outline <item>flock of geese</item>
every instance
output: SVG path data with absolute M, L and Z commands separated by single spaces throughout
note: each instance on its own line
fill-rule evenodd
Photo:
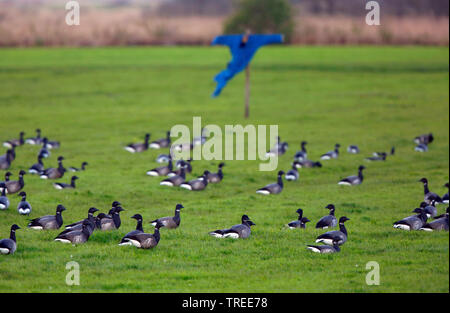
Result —
M 164 178 L 160 181 L 160 186 L 178 187 L 192 191 L 203 191 L 210 184 L 220 183 L 224 177 L 223 168 L 226 164 L 220 163 L 216 173 L 205 170 L 202 176 L 187 180 L 186 175 L 192 173 L 192 160 L 172 160 L 172 149 L 180 151 L 204 144 L 207 139 L 203 131 L 201 137 L 195 138 L 189 143 L 172 146 L 169 131 L 167 137 L 150 142 L 150 134 L 146 134 L 144 142 L 130 144 L 123 148 L 132 153 L 139 153 L 151 149 L 169 148 L 169 154 L 160 154 L 155 162 L 168 164 L 146 171 L 147 176 Z M 20 133 L 19 139 L 10 140 L 3 143 L 7 150 L 6 154 L 0 156 L 0 169 L 7 170 L 16 157 L 16 147 L 28 144 L 41 146 L 37 158 L 38 162 L 30 166 L 27 173 L 38 175 L 43 179 L 58 179 L 63 177 L 66 171 L 79 172 L 84 171 L 89 163 L 83 162 L 80 168 L 72 167 L 66 169 L 63 164 L 64 157 L 58 157 L 58 166 L 53 168 L 45 168 L 42 159 L 50 157 L 50 151 L 60 147 L 59 142 L 41 138 L 41 132 L 38 128 L 35 138 L 24 139 L 24 132 Z M 81 244 L 87 242 L 95 230 L 100 231 L 118 230 L 121 225 L 120 213 L 124 210 L 119 201 L 114 201 L 108 213 L 100 213 L 94 216 L 99 210 L 94 207 L 90 208 L 86 218 L 68 225 L 54 240 L 62 243 Z M 424 187 L 424 198 L 420 206 L 413 211 L 415 214 L 394 223 L 394 228 L 405 230 L 416 230 L 433 231 L 449 229 L 449 208 L 443 215 L 438 215 L 436 204 L 449 204 L 449 196 L 448 192 L 442 197 L 430 191 L 427 178 L 420 179 Z M 121 246 L 133 246 L 143 249 L 155 248 L 160 240 L 160 228 L 175 229 L 179 227 L 181 221 L 180 212 L 184 208 L 182 204 L 176 204 L 174 216 L 159 218 L 150 222 L 154 229 L 153 233 L 143 232 L 143 216 L 137 213 L 131 217 L 137 221 L 136 228 L 125 235 L 117 245 Z M 340 247 L 348 240 L 348 234 L 344 223 L 350 219 L 343 215 L 338 220 L 335 214 L 336 207 L 330 203 L 326 208 L 330 212 L 316 223 L 316 229 L 331 229 L 339 226 L 339 230 L 331 230 L 318 236 L 314 242 L 322 245 L 306 245 L 308 250 L 323 254 L 340 252 Z M 308 160 L 307 142 L 303 141 L 300 145 L 301 149 L 295 153 L 291 169 L 286 172 L 280 170 L 277 174 L 277 182 L 265 186 L 255 191 L 262 195 L 280 194 L 284 187 L 283 178 L 288 181 L 295 181 L 299 179 L 298 169 L 307 168 L 322 168 L 322 162 Z M 32 211 L 32 206 L 27 200 L 27 194 L 23 189 L 25 185 L 24 176 L 26 172 L 22 169 L 19 173 L 19 179 L 15 181 L 10 180 L 11 172 L 5 172 L 5 181 L 0 182 L 0 210 L 9 209 L 10 202 L 7 196 L 16 193 L 22 198 L 16 209 L 19 214 L 29 216 Z M 211 236 L 218 238 L 248 238 L 251 234 L 251 227 L 257 225 L 246 215 L 242 215 L 241 224 L 209 232 Z M 28 227 L 37 230 L 57 230 L 63 226 L 62 212 L 67 209 L 61 204 L 57 206 L 55 215 L 48 215 L 30 220 Z M 15 224 L 10 227 L 10 237 L 0 240 L 0 254 L 13 254 L 17 248 L 15 231 L 21 228 Z M 362 165 L 358 167 L 358 174 L 341 179 L 337 184 L 346 186 L 361 185 L 364 179 L 363 171 L 366 167 Z M 428 145 L 435 139 L 431 133 L 415 137 L 416 151 L 424 152 L 428 151 Z M 287 224 L 289 229 L 305 229 L 309 219 L 303 216 L 303 209 L 297 209 L 298 219 Z M 276 145 L 266 154 L 280 156 L 286 153 L 289 145 L 278 137 Z M 321 161 L 336 159 L 339 157 L 340 144 L 336 144 L 333 150 L 325 153 L 320 157 Z M 388 152 L 376 152 L 364 160 L 372 162 L 387 160 Z M 73 175 L 69 184 L 57 182 L 52 185 L 57 189 L 76 188 L 75 181 L 79 178 Z M 355 144 L 347 147 L 347 153 L 360 154 L 360 149 Z M 395 147 L 391 147 L 390 155 L 395 155 Z M 431 218 L 435 219 L 431 222 L 426 222 Z M 448 182 L 445 187 L 449 187 Z

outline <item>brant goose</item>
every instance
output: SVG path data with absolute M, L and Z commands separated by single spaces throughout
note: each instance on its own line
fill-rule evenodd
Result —
M 121 240 L 119 244 L 119 246 L 125 246 L 132 245 L 132 242 L 127 239 L 130 238 L 135 235 L 142 233 L 144 233 L 143 228 L 143 219 L 141 215 L 139 214 L 135 214 L 135 215 L 131 217 L 137 221 L 136 229 L 127 233 Z
M 24 132 L 20 132 L 19 139 L 14 139 L 7 141 L 6 140 L 3 144 L 3 146 L 9 149 L 15 147 L 23 145 L 25 141 L 24 140 Z
M 14 158 L 13 157 L 13 151 L 14 150 L 11 149 L 7 150 L 6 154 L 2 155 L 0 155 L 0 169 L 3 170 L 9 169 Z
M 297 168 L 313 168 L 317 167 L 321 168 L 322 166 L 323 165 L 319 162 L 315 162 L 310 160 L 305 160 L 301 162 L 294 162 L 293 165 L 294 166 Z
M 307 143 L 306 141 L 302 141 L 301 144 L 301 150 L 296 153 L 294 157 L 294 160 L 300 162 L 307 160 L 307 152 L 306 147 Z
M 208 233 L 211 235 L 217 238 L 231 238 L 235 239 L 240 238 L 247 238 L 250 236 L 251 232 L 251 226 L 256 225 L 251 221 L 247 215 L 243 215 L 241 219 L 242 224 L 232 226 L 232 227 L 228 229 L 218 230 Z
M 4 184 L 10 180 L 10 176 L 13 174 L 10 172 L 6 172 L 4 176 L 5 181 L 1 181 L 0 183 L 3 183 Z M 2 189 L 2 187 L 0 187 L 0 192 Z
M 38 155 L 38 162 L 34 164 L 29 168 L 28 172 L 31 174 L 39 174 L 45 170 L 44 165 L 42 161 L 43 157 L 42 155 Z
M 39 145 L 43 143 L 43 139 L 41 137 L 41 131 L 40 129 L 36 129 L 36 137 L 29 138 L 25 140 L 25 143 L 33 145 Z
M 72 243 L 73 245 L 78 244 L 82 244 L 88 241 L 89 237 L 90 237 L 91 233 L 89 230 L 89 226 L 90 224 L 88 220 L 84 220 L 81 227 L 82 227 L 81 230 L 75 230 L 67 232 L 66 230 L 59 234 L 54 240 L 57 241 L 64 243 Z
M 51 154 L 48 147 L 48 139 L 46 138 L 44 138 L 42 142 L 42 148 L 40 150 L 38 155 L 42 155 L 43 158 L 48 158 L 50 155 Z
M 14 251 L 15 253 L 17 247 L 15 234 L 16 230 L 20 229 L 21 228 L 17 225 L 15 224 L 11 226 L 10 231 L 10 236 L 9 238 L 0 240 L 0 254 L 5 254 L 3 255 L 10 254 L 14 254 Z
M 186 176 L 185 171 L 186 170 L 183 166 L 180 170 L 180 174 L 178 175 L 173 176 L 169 176 L 169 178 L 165 179 L 164 180 L 160 182 L 160 185 L 172 187 L 175 186 L 179 186 L 185 182 L 185 180 Z
M 150 222 L 155 227 L 158 222 L 162 224 L 161 228 L 162 227 L 165 227 L 169 229 L 174 229 L 179 227 L 181 221 L 180 214 L 182 208 L 184 208 L 182 204 L 177 204 L 175 210 L 175 215 L 172 217 L 167 217 L 159 218 Z
M 6 193 L 11 194 L 17 193 L 18 192 L 23 189 L 23 188 L 25 184 L 23 177 L 26 173 L 25 171 L 21 170 L 19 173 L 19 180 L 17 181 L 9 181 L 5 182 L 6 189 Z
M 166 138 L 164 138 L 154 141 L 151 143 L 150 143 L 149 147 L 153 149 L 159 149 L 169 147 L 171 143 L 170 135 L 170 131 L 167 131 L 166 136 Z
M 155 177 L 156 176 L 166 176 L 173 170 L 173 166 L 172 159 L 173 158 L 169 157 L 169 162 L 167 166 L 163 166 L 156 168 L 153 169 L 146 172 L 147 175 Z
M 10 201 L 9 200 L 6 196 L 6 186 L 4 182 L 0 183 L 1 194 L 0 197 L 0 210 L 4 210 L 8 209 L 10 205 Z
M 338 243 L 333 241 L 332 246 L 326 245 L 316 246 L 318 245 L 307 245 L 307 249 L 315 253 L 324 254 L 329 254 L 336 253 L 340 252 L 340 248 Z
M 26 199 L 27 195 L 26 196 L 26 192 L 22 191 L 23 192 L 20 192 L 18 196 L 22 197 L 22 198 L 17 207 L 17 210 L 20 215 L 25 215 L 29 216 L 29 215 L 31 212 L 32 208 L 30 204 Z
M 277 156 L 285 154 L 288 148 L 288 143 L 286 142 L 282 142 L 284 143 L 279 143 L 274 146 L 271 150 L 266 153 L 266 157 L 275 156 Z
M 336 144 L 335 147 L 336 148 L 332 151 L 330 151 L 322 155 L 321 158 L 323 160 L 337 159 L 339 155 L 339 152 L 340 144 Z
M 433 217 L 433 218 L 437 216 L 437 211 L 435 201 L 434 199 L 431 203 L 432 204 L 425 203 L 427 202 L 423 202 L 420 204 L 420 208 L 422 208 L 425 212 L 427 215 L 427 217 L 428 219 Z
M 160 223 L 157 223 L 153 234 L 144 233 L 144 232 L 131 235 L 125 238 L 124 239 L 130 242 L 134 246 L 141 249 L 149 249 L 153 248 L 157 246 L 160 240 L 160 233 L 159 229 L 164 226 Z
M 279 170 L 278 175 L 277 183 L 269 184 L 262 188 L 257 190 L 256 193 L 264 195 L 275 194 L 280 194 L 283 189 L 283 182 L 282 175 L 286 174 L 282 171 L 280 171 Z
M 169 162 L 169 158 L 170 158 L 172 157 L 168 154 L 161 154 L 157 157 L 156 162 L 159 163 L 167 163 Z
M 339 219 L 339 226 L 340 230 L 336 231 L 330 231 L 323 234 L 317 237 L 316 242 L 316 243 L 320 243 L 321 242 L 326 244 L 331 245 L 335 243 L 339 245 L 343 245 L 347 240 L 348 236 L 348 234 L 344 223 L 350 219 L 344 216 Z
M 356 145 L 349 145 L 347 148 L 347 152 L 351 154 L 359 154 L 360 152 L 360 150 L 358 146 Z
M 428 133 L 430 134 L 425 134 L 418 136 L 414 139 L 414 142 L 418 145 L 423 144 L 428 145 L 430 143 L 434 141 L 434 137 L 432 133 Z
M 88 217 L 85 219 L 75 223 L 70 224 L 65 226 L 65 231 L 64 229 L 63 233 L 67 233 L 71 231 L 78 231 L 82 229 L 83 222 L 87 220 L 88 224 L 87 228 L 91 234 L 96 228 L 96 218 L 92 215 L 99 210 L 94 207 L 91 207 L 88 211 Z
M 68 171 L 74 172 L 83 171 L 85 170 L 87 165 L 89 165 L 88 162 L 83 162 L 81 165 L 81 169 L 75 167 L 71 167 L 67 168 L 70 170 Z
M 329 215 L 322 217 L 317 223 L 315 227 L 315 228 L 320 229 L 322 229 L 333 228 L 337 226 L 337 220 L 335 216 L 335 206 L 332 204 L 330 204 L 325 207 L 328 209 L 329 209 Z
M 387 153 L 383 152 L 379 153 L 374 153 L 374 156 L 370 157 L 368 157 L 364 160 L 369 161 L 386 161 L 387 155 Z
M 79 179 L 77 176 L 72 176 L 71 178 L 71 182 L 70 184 L 62 183 L 54 183 L 53 186 L 56 187 L 54 188 L 59 190 L 66 189 L 74 189 L 76 188 L 75 183 L 76 180 Z
M 449 208 L 447 208 L 446 212 L 447 213 L 437 218 L 433 221 L 429 223 L 427 223 L 419 230 L 430 231 L 438 231 L 443 230 L 448 231 L 449 229 Z
M 109 216 L 102 214 L 102 213 L 97 216 L 99 219 L 99 228 L 103 231 L 110 230 L 119 229 L 121 225 L 120 212 L 124 211 L 124 209 L 119 206 L 117 207 L 112 209 L 112 213 L 110 218 Z
M 299 214 L 298 219 L 298 220 L 288 223 L 288 227 L 291 229 L 300 228 L 305 229 L 306 227 L 306 223 L 311 221 L 308 218 L 304 217 L 303 216 L 303 210 L 300 208 L 295 212 Z
M 363 166 L 359 166 L 358 170 L 359 172 L 357 176 L 350 176 L 341 180 L 338 184 L 339 185 L 351 186 L 352 185 L 361 185 L 364 179 L 363 174 L 363 170 L 366 168 Z
M 285 175 L 285 179 L 288 181 L 295 181 L 299 179 L 299 174 L 296 166 L 293 163 L 292 168 L 292 169 L 288 171 Z
M 224 175 L 223 174 L 223 170 L 222 170 L 225 165 L 224 163 L 220 163 L 218 166 L 218 172 L 216 173 L 208 173 L 208 175 L 206 177 L 208 181 L 208 183 L 218 183 L 222 181 Z
M 191 166 L 192 159 L 188 159 L 187 161 L 182 160 L 178 160 L 176 163 L 177 170 L 173 170 L 168 174 L 167 175 L 168 177 L 179 176 L 181 173 L 181 168 L 184 167 L 185 171 L 185 173 L 192 173 L 192 164 Z
M 415 151 L 420 152 L 427 152 L 428 150 L 428 145 L 426 144 L 420 144 L 415 147 Z
M 181 184 L 180 187 L 191 191 L 200 191 L 206 189 L 206 188 L 208 184 L 207 176 L 211 173 L 208 171 L 204 171 L 204 173 L 200 178 L 186 182 Z
M 149 144 L 150 134 L 146 134 L 144 143 L 138 143 L 130 144 L 124 148 L 128 151 L 131 153 L 139 153 L 148 150 L 149 146 Z
M 63 165 L 62 162 L 64 159 L 64 158 L 65 157 L 62 156 L 58 157 L 58 167 L 56 168 L 49 168 L 41 172 L 40 178 L 45 179 L 58 179 L 63 177 L 66 170 Z
M 41 218 L 32 219 L 28 225 L 29 228 L 38 230 L 59 229 L 62 225 L 63 223 L 62 212 L 66 210 L 67 209 L 61 204 L 57 206 L 56 213 L 55 215 L 51 215 L 40 217 Z
M 421 182 L 422 182 L 424 186 L 424 201 L 429 204 L 434 200 L 437 202 L 435 203 L 442 203 L 442 200 L 440 196 L 435 193 L 431 192 L 430 191 L 428 187 L 428 180 L 425 178 L 423 178 L 418 181 Z
M 393 226 L 394 228 L 411 231 L 412 230 L 418 230 L 424 226 L 427 221 L 427 215 L 424 210 L 420 208 L 416 208 L 413 212 L 418 214 L 416 215 L 410 216 L 403 219 L 394 223 Z

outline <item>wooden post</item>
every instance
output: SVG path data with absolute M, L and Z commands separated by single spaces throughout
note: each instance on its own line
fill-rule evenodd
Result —
M 250 66 L 249 64 L 246 68 L 246 82 L 245 101 L 245 117 L 246 119 L 249 118 L 249 109 L 250 91 Z

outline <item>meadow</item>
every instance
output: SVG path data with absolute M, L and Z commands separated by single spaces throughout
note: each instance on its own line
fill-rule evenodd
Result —
M 228 49 L 201 47 L 132 47 L 128 48 L 40 48 L 0 50 L 0 141 L 16 138 L 21 130 L 32 138 L 37 127 L 52 140 L 61 140 L 61 147 L 44 160 L 45 167 L 56 166 L 57 155 L 65 156 L 64 166 L 78 166 L 84 161 L 90 162 L 87 170 L 78 174 L 78 189 L 60 191 L 53 188 L 52 183 L 31 175 L 25 175 L 25 190 L 33 207 L 32 218 L 53 213 L 59 203 L 67 207 L 63 217 L 66 224 L 84 219 L 90 206 L 106 213 L 114 200 L 120 201 L 126 211 L 121 213 L 122 225 L 118 231 L 94 233 L 88 243 L 76 247 L 52 241 L 59 231 L 40 232 L 27 229 L 27 217 L 19 216 L 15 208 L 20 198 L 12 194 L 10 210 L 0 212 L 0 238 L 8 237 L 11 224 L 16 223 L 23 228 L 17 232 L 18 249 L 13 256 L 0 256 L 0 292 L 449 292 L 449 233 L 408 232 L 394 229 L 392 223 L 411 214 L 423 199 L 423 186 L 417 180 L 427 176 L 432 191 L 442 194 L 448 191 L 442 186 L 449 180 L 449 47 L 268 47 L 259 52 L 252 65 L 252 91 L 250 119 L 243 119 L 244 74 L 235 78 L 217 99 L 210 99 L 214 84 L 211 78 L 228 63 Z M 343 147 L 339 160 L 323 161 L 323 169 L 301 169 L 299 181 L 286 183 L 282 194 L 264 197 L 254 192 L 259 188 L 276 180 L 276 172 L 258 172 L 259 161 L 226 161 L 224 181 L 197 193 L 160 186 L 159 179 L 146 176 L 146 171 L 157 166 L 156 156 L 168 150 L 151 150 L 134 156 L 123 149 L 124 145 L 142 140 L 145 133 L 150 132 L 153 139 L 161 138 L 175 124 L 192 125 L 192 116 L 201 116 L 204 125 L 278 124 L 281 138 L 290 144 L 288 153 L 280 157 L 278 169 L 288 170 L 301 141 L 308 140 L 309 159 L 316 160 L 339 142 Z M 305 249 L 323 231 L 314 229 L 314 223 L 328 212 L 324 207 L 330 203 L 336 204 L 336 216 L 348 216 L 349 240 L 336 255 L 316 255 Z M 172 215 L 177 203 L 182 203 L 181 226 L 175 230 L 162 229 L 160 244 L 153 251 L 117 246 L 122 236 L 135 227 L 134 214 L 143 214 L 145 231 L 154 232 L 148 222 L 158 217 Z M 217 239 L 209 236 L 207 232 L 239 223 L 242 214 L 247 214 L 255 223 L 251 237 L 245 240 Z M 27 145 L 17 148 L 17 158 L 10 169 L 15 175 L 35 163 L 38 147 Z M 367 166 L 364 184 L 350 188 L 336 185 L 341 178 L 355 174 L 360 163 Z M 436 137 L 427 154 L 414 152 L 413 137 L 431 131 Z M 79 286 L 66 286 L 66 264 L 69 260 L 80 263 L 81 281 Z M 380 286 L 366 285 L 366 263 L 374 260 L 380 264 Z M 295 219 L 299 207 L 311 221 L 305 230 L 290 230 L 284 225 Z M 397 154 L 380 163 L 368 163 L 363 160 L 375 151 L 387 151 L 396 146 Z M 194 161 L 192 179 L 207 169 L 216 171 L 219 161 Z M 358 144 L 362 152 L 357 156 L 344 152 L 349 144 Z M 68 172 L 60 181 L 69 182 Z M 442 205 L 437 209 L 443 213 L 446 207 Z

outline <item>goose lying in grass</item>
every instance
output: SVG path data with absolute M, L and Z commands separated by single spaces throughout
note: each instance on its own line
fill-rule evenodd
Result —
M 182 208 L 184 208 L 182 204 L 177 204 L 175 210 L 175 215 L 172 217 L 167 217 L 159 218 L 150 222 L 154 227 L 158 224 L 156 223 L 160 223 L 163 225 L 160 227 L 164 227 L 170 229 L 174 229 L 179 227 L 181 221 L 180 214 Z
M 418 230 L 424 226 L 427 221 L 427 216 L 424 210 L 420 208 L 416 208 L 413 212 L 418 214 L 416 215 L 410 216 L 403 219 L 394 223 L 393 226 L 394 228 L 411 231 L 412 230 Z
M 72 176 L 71 178 L 71 182 L 70 184 L 62 183 L 54 183 L 53 186 L 56 187 L 54 188 L 59 190 L 66 189 L 74 189 L 76 188 L 75 181 L 80 178 L 76 177 L 78 176 Z
M 434 231 L 440 231 L 442 230 L 449 231 L 449 208 L 447 208 L 446 212 L 447 213 L 435 219 L 435 220 L 429 223 L 424 224 L 420 229 L 420 230 L 429 231 L 429 232 Z
M 129 239 L 138 234 L 143 233 L 144 233 L 143 228 L 143 219 L 141 215 L 139 214 L 135 214 L 135 215 L 131 217 L 137 221 L 136 229 L 126 234 L 121 240 L 119 244 L 119 246 L 127 246 L 132 245 L 132 243 Z
M 59 242 L 66 243 L 71 243 L 74 245 L 78 244 L 82 244 L 88 241 L 91 234 L 91 233 L 88 228 L 90 223 L 86 220 L 84 220 L 81 227 L 81 230 L 65 231 L 59 234 L 54 240 Z
M 0 169 L 3 170 L 9 169 L 13 161 L 13 151 L 14 150 L 10 149 L 8 150 L 7 150 L 6 154 L 2 155 L 0 155 Z
M 330 245 L 334 244 L 341 245 L 342 245 L 347 241 L 348 235 L 346 228 L 344 223 L 350 219 L 344 216 L 339 219 L 339 230 L 327 232 L 321 235 L 316 238 L 316 243 L 324 243 Z
M 43 143 L 43 139 L 41 137 L 41 131 L 40 129 L 36 129 L 36 137 L 29 138 L 25 140 L 25 143 L 32 145 L 41 145 Z
M 207 177 L 208 176 L 210 172 L 209 171 L 205 171 L 203 175 L 200 178 L 186 182 L 181 184 L 180 187 L 191 191 L 200 191 L 204 190 L 208 186 L 208 182 Z
M 251 232 L 251 226 L 256 225 L 251 221 L 247 215 L 243 215 L 241 219 L 242 224 L 235 225 L 228 229 L 217 230 L 209 233 L 210 235 L 215 237 L 218 238 L 231 238 L 235 239 L 240 238 L 247 238 L 250 236 Z
M 192 173 L 192 166 L 191 164 L 192 160 L 190 159 L 188 160 L 178 160 L 175 165 L 177 169 L 173 169 L 170 173 L 167 174 L 167 177 L 180 176 L 181 172 L 181 168 L 185 168 L 184 169 L 185 174 L 190 173 Z
M 0 240 L 0 254 L 4 254 L 5 255 L 10 254 L 14 254 L 14 251 L 15 253 L 17 246 L 15 233 L 16 231 L 17 230 L 21 228 L 17 225 L 15 224 L 11 226 L 10 231 L 10 237 L 5 239 Z
M 48 158 L 50 155 L 51 154 L 48 147 L 48 139 L 46 138 L 44 138 L 42 142 L 42 147 L 39 152 L 38 155 L 40 155 L 44 158 Z
M 38 218 L 32 219 L 28 225 L 29 228 L 37 230 L 45 230 L 54 229 L 52 230 L 59 229 L 62 225 L 63 223 L 62 212 L 66 210 L 67 209 L 61 204 L 57 206 L 56 213 L 55 215 L 51 215 L 45 216 Z
M 347 147 L 347 152 L 351 154 L 359 154 L 360 152 L 360 150 L 358 146 L 356 145 L 351 145 Z
M 425 178 L 423 178 L 418 181 L 421 182 L 422 182 L 424 187 L 424 201 L 429 204 L 433 203 L 432 202 L 432 201 L 436 201 L 436 203 L 441 203 L 443 202 L 441 197 L 435 193 L 431 192 L 429 189 L 428 184 L 428 180 Z
M 422 144 L 424 143 L 420 144 L 415 147 L 415 151 L 418 152 L 428 152 L 429 149 L 427 144 Z
M 24 138 L 24 132 L 20 132 L 19 137 L 19 139 L 14 139 L 7 141 L 6 140 L 3 144 L 3 146 L 9 149 L 11 149 L 11 148 L 23 145 L 25 143 Z
M 63 177 L 66 170 L 63 165 L 62 161 L 64 160 L 64 157 L 60 156 L 59 158 L 58 156 L 58 167 L 56 168 L 49 168 L 45 170 L 40 174 L 40 178 L 45 179 L 58 179 Z
M 67 233 L 73 231 L 78 231 L 82 230 L 82 226 L 85 221 L 88 223 L 87 225 L 87 229 L 91 235 L 96 228 L 96 218 L 92 215 L 99 210 L 94 207 L 90 207 L 88 211 L 88 215 L 87 218 L 75 223 L 70 224 L 65 226 L 65 230 L 60 234 Z
M 303 216 L 303 210 L 300 208 L 295 212 L 299 214 L 298 219 L 298 220 L 288 223 L 288 227 L 291 229 L 299 228 L 304 229 L 306 228 L 306 223 L 311 221 L 308 218 L 304 217 Z
M 285 175 L 285 179 L 288 181 L 295 181 L 299 179 L 299 174 L 296 166 L 293 163 L 292 168 L 292 169 L 288 171 Z
M 87 165 L 89 165 L 88 162 L 84 162 L 81 164 L 81 168 L 71 167 L 68 168 L 69 171 L 74 172 L 85 171 Z
M 425 203 L 427 202 L 423 202 L 420 204 L 420 208 L 422 208 L 427 215 L 427 217 L 428 219 L 433 218 L 437 216 L 436 202 L 433 200 L 431 204 Z
M 6 184 L 6 182 L 10 181 L 10 176 L 12 176 L 12 173 L 10 172 L 6 172 L 4 176 L 5 181 L 0 181 L 0 183 L 5 184 Z M 2 187 L 0 187 L 0 191 L 2 191 Z M 5 188 L 4 186 L 3 188 Z
M 26 199 L 27 195 L 26 192 L 23 191 L 19 193 L 19 196 L 22 197 L 22 198 L 17 207 L 17 210 L 20 215 L 25 215 L 29 216 L 32 210 L 32 208 L 30 204 Z
M 363 166 L 359 166 L 358 171 L 358 175 L 356 176 L 350 176 L 341 180 L 338 184 L 347 186 L 358 185 L 362 184 L 362 183 L 364 179 L 363 174 L 363 170 L 366 168 Z
M 160 240 L 160 228 L 164 226 L 162 224 L 158 222 L 155 227 L 154 233 L 153 234 L 143 233 L 145 232 L 139 233 L 135 233 L 134 235 L 130 235 L 124 239 L 129 242 L 134 246 L 141 249 L 149 249 L 153 248 L 157 246 Z
M 332 151 L 330 151 L 322 155 L 321 158 L 323 160 L 337 159 L 339 155 L 339 152 L 340 144 L 336 144 L 335 147 L 336 148 Z
M 333 228 L 337 226 L 337 220 L 335 216 L 335 206 L 332 204 L 330 204 L 325 207 L 329 210 L 329 215 L 322 217 L 317 223 L 315 227 L 317 229 L 324 229 Z
M 44 165 L 42 161 L 43 157 L 42 155 L 38 155 L 37 163 L 33 164 L 29 169 L 28 172 L 31 174 L 39 174 L 43 172 L 45 170 Z
M 262 188 L 257 190 L 256 193 L 264 195 L 275 194 L 280 194 L 283 189 L 283 181 L 282 177 L 284 174 L 284 172 L 283 171 L 279 171 L 278 174 L 277 183 L 269 184 Z
M 315 253 L 324 254 L 329 254 L 336 253 L 340 252 L 340 248 L 337 242 L 333 242 L 332 246 L 328 245 L 320 245 L 322 246 L 316 245 L 307 245 L 307 249 Z
M 294 161 L 301 162 L 307 160 L 307 152 L 306 147 L 307 143 L 306 141 L 302 141 L 301 144 L 301 150 L 296 153 L 294 157 Z
M 167 166 L 163 166 L 147 171 L 146 175 L 155 177 L 158 176 L 166 176 L 173 170 L 173 166 L 172 159 L 170 156 L 169 161 L 169 162 Z
M 425 134 L 418 136 L 414 139 L 414 141 L 417 145 L 421 144 L 425 144 L 428 145 L 428 144 L 433 142 L 434 141 L 434 137 L 432 133 L 428 133 L 430 134 Z
M 148 150 L 149 146 L 150 133 L 149 135 L 149 133 L 145 135 L 145 138 L 144 143 L 134 143 L 127 145 L 124 149 L 131 153 L 139 153 Z
M 185 171 L 186 169 L 184 167 L 180 169 L 180 174 L 178 175 L 168 177 L 170 178 L 165 179 L 160 182 L 160 185 L 172 187 L 176 186 L 177 187 L 184 183 L 185 183 L 186 175 Z
M 386 161 L 387 155 L 387 153 L 383 152 L 381 153 L 376 153 L 376 157 L 375 155 L 371 157 L 366 158 L 365 160 L 368 161 L 372 162 L 379 161 Z
M 224 176 L 223 173 L 223 168 L 225 165 L 224 163 L 220 163 L 218 166 L 218 172 L 216 173 L 208 173 L 208 175 L 206 177 L 208 181 L 208 183 L 217 183 L 221 182 Z
M 322 166 L 323 165 L 319 162 L 315 162 L 310 160 L 305 160 L 301 162 L 294 162 L 293 165 L 294 166 L 297 168 L 314 168 L 316 167 L 321 168 Z
M 168 154 L 162 154 L 158 155 L 158 156 L 156 160 L 157 163 L 168 163 L 170 158 L 172 157 Z
M 0 210 L 5 210 L 9 208 L 10 204 L 10 202 L 6 195 L 6 186 L 4 182 L 0 183 L 1 194 L 0 195 Z
M 171 143 L 170 132 L 169 130 L 166 134 L 166 138 L 163 138 L 152 142 L 149 146 L 152 149 L 158 149 L 165 148 L 169 147 Z
M 24 185 L 25 187 L 25 182 L 23 177 L 26 173 L 25 171 L 21 170 L 19 173 L 19 180 L 15 181 L 11 181 L 11 180 L 5 182 L 6 192 L 8 194 L 13 194 L 18 192 L 23 189 Z

